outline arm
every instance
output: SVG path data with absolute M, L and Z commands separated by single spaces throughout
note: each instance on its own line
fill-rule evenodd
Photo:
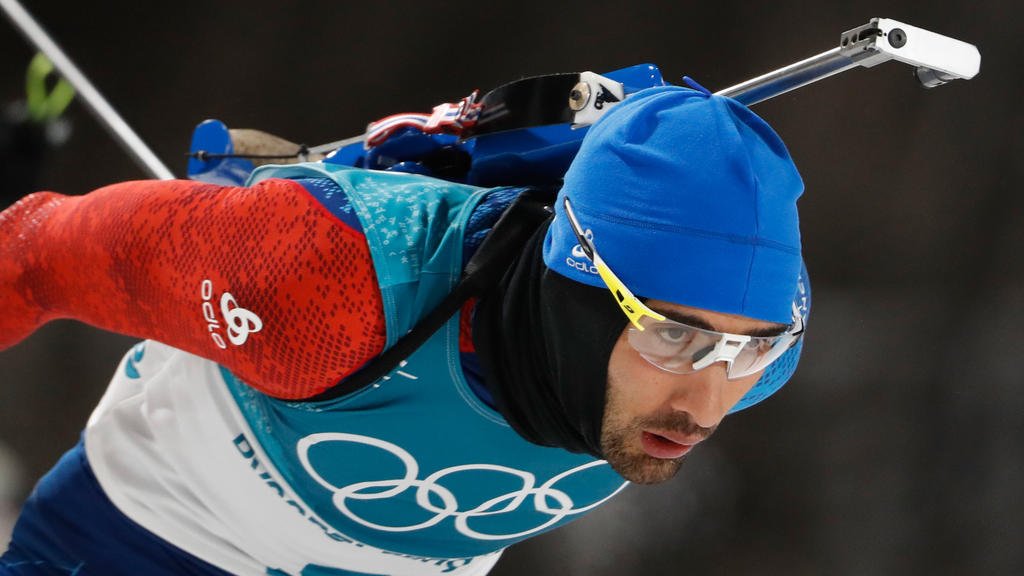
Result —
M 186 181 L 145 181 L 116 184 L 77 198 L 42 192 L 27 197 L 0 215 L 0 349 L 14 345 L 44 323 L 55 318 L 73 318 L 107 330 L 160 341 L 220 363 L 254 387 L 273 396 L 292 399 L 312 396 L 340 381 L 382 350 L 385 332 L 381 299 L 369 252 L 362 234 L 335 218 L 297 182 L 270 179 L 249 188 L 218 186 Z

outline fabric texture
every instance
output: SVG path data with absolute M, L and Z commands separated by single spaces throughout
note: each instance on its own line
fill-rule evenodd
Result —
M 385 341 L 383 304 L 364 236 L 331 211 L 330 194 L 279 178 L 250 187 L 227 187 L 188 181 L 143 181 L 115 184 L 76 198 L 47 192 L 30 195 L 0 216 L 0 298 L 6 309 L 0 320 L 0 349 L 14 344 L 44 322 L 58 318 L 73 318 L 113 332 L 162 341 L 229 367 L 258 390 L 279 398 L 304 398 L 323 392 L 382 351 Z M 252 316 L 230 314 L 240 308 L 256 314 L 261 330 Z M 247 336 L 240 345 L 231 340 L 232 333 Z
M 587 231 L 605 262 L 636 295 L 699 308 L 788 324 L 802 258 L 796 202 L 804 187 L 783 142 L 763 120 L 734 100 L 680 87 L 668 86 L 642 90 L 611 110 L 591 128 L 568 171 L 556 205 L 556 217 L 547 236 L 543 259 L 550 268 L 578 282 L 602 288 L 603 283 L 581 250 L 564 212 L 563 199 L 568 197 L 581 226 Z
M 333 386 L 383 350 L 385 326 L 380 292 L 361 225 L 346 195 L 330 178 L 306 178 L 295 180 L 268 180 L 250 188 L 226 187 L 191 181 L 138 181 L 115 184 L 78 198 L 47 192 L 30 195 L 0 215 L 0 297 L 6 313 L 0 317 L 0 349 L 13 345 L 46 322 L 58 318 L 72 318 L 119 333 L 156 339 L 222 363 L 262 392 L 281 398 L 305 398 Z M 463 258 L 467 261 L 516 193 L 515 189 L 501 189 L 484 200 L 469 220 Z M 257 312 L 262 323 L 276 326 L 254 334 L 241 346 L 231 345 L 218 300 L 226 291 L 240 307 Z M 486 393 L 478 378 L 468 319 L 473 306 L 466 306 L 467 320 L 460 336 L 474 389 Z M 202 296 L 203 281 L 209 279 L 214 293 Z
M 182 574 L 201 576 L 229 576 L 225 572 L 169 544 L 137 525 L 118 510 L 100 488 L 85 456 L 83 444 L 79 443 L 65 454 L 50 472 L 42 478 L 25 504 L 13 533 L 9 548 L 0 559 L 0 576 L 100 576 L 137 575 L 170 576 Z

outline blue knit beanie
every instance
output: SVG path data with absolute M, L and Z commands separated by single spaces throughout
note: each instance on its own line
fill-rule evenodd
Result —
M 592 232 L 594 245 L 605 262 L 637 296 L 789 325 L 802 262 L 796 201 L 803 191 L 802 181 L 781 139 L 763 120 L 735 100 L 675 86 L 664 86 L 639 91 L 611 110 L 590 129 L 568 171 L 556 205 L 556 216 L 548 231 L 543 252 L 545 265 L 566 277 L 591 286 L 605 286 L 579 245 L 564 212 L 563 198 L 567 196 L 583 229 Z

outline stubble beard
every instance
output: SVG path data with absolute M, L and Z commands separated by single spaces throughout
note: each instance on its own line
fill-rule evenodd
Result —
M 613 469 L 628 481 L 638 484 L 657 484 L 673 478 L 678 472 L 687 456 L 672 460 L 655 458 L 647 454 L 637 445 L 641 430 L 632 426 L 616 429 L 608 428 L 607 418 L 602 433 L 601 444 L 603 455 Z
M 662 413 L 644 417 L 632 417 L 622 408 L 625 404 L 616 386 L 608 382 L 604 415 L 602 421 L 601 444 L 602 455 L 612 468 L 628 481 L 638 484 L 657 484 L 673 478 L 678 472 L 686 459 L 686 455 L 676 459 L 662 459 L 651 456 L 644 451 L 640 439 L 645 428 L 672 430 L 708 437 L 713 433 L 715 428 L 705 429 L 696 425 L 688 413 L 672 412 Z
M 685 457 L 672 460 L 654 458 L 645 452 L 640 443 L 643 423 L 637 419 L 631 419 L 622 409 L 622 405 L 614 386 L 609 385 L 602 424 L 601 443 L 602 454 L 611 467 L 625 479 L 637 484 L 654 484 L 663 482 L 675 476 L 683 464 Z

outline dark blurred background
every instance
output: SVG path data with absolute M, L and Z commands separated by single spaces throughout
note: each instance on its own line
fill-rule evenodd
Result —
M 1024 282 L 1021 179 L 1022 7 L 1008 0 L 972 3 L 896 2 L 517 2 L 513 3 L 383 2 L 111 3 L 32 1 L 28 7 L 150 146 L 180 176 L 193 125 L 217 117 L 231 126 L 262 129 L 301 143 L 318 144 L 361 132 L 367 122 L 394 112 L 419 111 L 525 75 L 578 70 L 607 71 L 642 62 L 656 63 L 673 82 L 686 73 L 714 91 L 836 46 L 841 33 L 876 16 L 889 17 L 976 44 L 983 55 L 980 76 L 928 91 L 918 87 L 909 67 L 891 62 L 870 70 L 858 69 L 754 106 L 784 138 L 807 183 L 801 209 L 805 253 L 814 289 L 814 308 L 801 369 L 782 392 L 752 410 L 730 417 L 710 443 L 694 453 L 677 479 L 659 487 L 636 487 L 574 525 L 509 549 L 494 575 L 834 574 L 1024 574 L 1024 376 Z M 0 444 L 0 497 L 14 505 L 77 437 L 117 362 L 133 341 L 70 322 L 55 322 L 0 356 Z M 65 114 L 73 129 L 65 145 L 47 153 L 32 187 L 79 195 L 107 183 L 145 177 L 76 100 Z M 0 107 L 24 98 L 24 70 L 34 51 L 5 21 L 0 24 Z

